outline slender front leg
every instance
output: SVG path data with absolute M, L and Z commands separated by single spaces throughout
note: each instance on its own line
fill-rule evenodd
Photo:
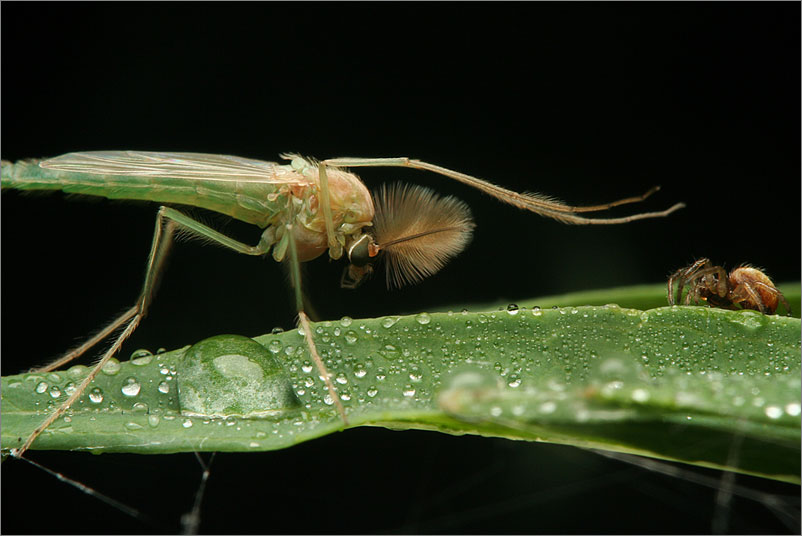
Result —
M 545 195 L 534 193 L 520 193 L 501 187 L 479 178 L 422 161 L 405 157 L 391 158 L 346 158 L 327 159 L 324 164 L 337 167 L 405 167 L 433 172 L 453 179 L 478 189 L 502 201 L 521 209 L 530 211 L 565 223 L 582 224 L 620 224 L 648 218 L 664 217 L 684 207 L 684 203 L 677 203 L 665 211 L 643 213 L 617 218 L 594 219 L 577 216 L 573 213 L 605 210 L 619 205 L 642 201 L 660 188 L 655 186 L 641 196 L 631 197 L 599 205 L 581 207 L 568 205 Z
M 125 325 L 124 329 L 74 392 L 34 430 L 20 448 L 12 449 L 11 454 L 16 457 L 21 457 L 39 435 L 66 411 L 83 393 L 110 358 L 118 352 L 123 343 L 135 330 L 145 315 L 150 304 L 175 231 L 178 229 L 200 238 L 229 248 L 244 254 L 255 255 L 265 254 L 272 245 L 263 239 L 255 246 L 248 246 L 218 232 L 171 208 L 161 207 L 158 212 L 152 246 L 148 258 L 143 288 L 135 306 L 125 312 L 97 335 L 78 348 L 42 370 L 49 370 L 66 363 L 82 354 L 106 336 Z
M 310 354 L 316 365 L 319 373 L 326 385 L 330 395 L 346 427 L 348 422 L 343 405 L 331 381 L 330 374 L 316 348 L 313 338 L 312 326 L 309 318 L 304 311 L 303 296 L 302 292 L 300 263 L 293 234 L 293 227 L 290 223 L 285 226 L 285 233 L 289 238 L 288 250 L 289 254 L 288 262 L 291 279 L 295 294 L 296 309 L 299 317 L 299 323 L 304 335 Z

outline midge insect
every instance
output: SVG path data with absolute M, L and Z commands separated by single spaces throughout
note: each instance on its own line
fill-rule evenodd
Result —
M 475 177 L 418 160 L 406 158 L 340 158 L 318 161 L 292 154 L 281 155 L 288 165 L 223 155 L 126 151 L 75 152 L 50 159 L 2 162 L 2 188 L 26 190 L 61 190 L 67 193 L 188 205 L 218 212 L 265 229 L 256 245 L 250 246 L 233 239 L 166 205 L 159 208 L 142 290 L 136 304 L 85 343 L 38 371 L 52 371 L 76 358 L 119 329 L 119 335 L 75 391 L 32 432 L 25 442 L 11 453 L 20 458 L 40 434 L 79 398 L 96 375 L 138 326 L 146 314 L 174 233 L 190 235 L 249 255 L 271 254 L 275 260 L 288 262 L 300 325 L 309 351 L 345 425 L 348 417 L 313 340 L 310 319 L 304 310 L 299 265 L 328 251 L 332 260 L 346 256 L 349 263 L 341 278 L 342 287 L 355 288 L 371 274 L 379 260 L 385 263 L 388 286 L 415 283 L 437 272 L 449 259 L 462 251 L 470 240 L 474 225 L 468 205 L 452 197 L 441 197 L 425 187 L 398 185 L 382 188 L 373 197 L 359 178 L 346 167 L 405 167 L 434 172 L 470 185 L 510 205 L 570 224 L 619 224 L 647 218 L 664 217 L 685 206 L 679 202 L 667 210 L 606 219 L 583 218 L 579 214 L 642 201 L 660 188 L 656 186 L 642 195 L 595 206 L 574 207 L 540 194 L 514 192 Z

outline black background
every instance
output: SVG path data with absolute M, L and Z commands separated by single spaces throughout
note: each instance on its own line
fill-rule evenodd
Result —
M 378 316 L 621 285 L 662 282 L 671 271 L 704 255 L 729 267 L 745 261 L 764 267 L 777 282 L 800 280 L 800 5 L 789 3 L 449 4 L 88 4 L 2 3 L 2 158 L 12 160 L 85 150 L 128 149 L 221 153 L 274 161 L 285 150 L 322 158 L 341 156 L 411 156 L 492 180 L 511 189 L 545 192 L 576 204 L 593 204 L 639 193 L 658 183 L 664 190 L 642 205 L 614 213 L 661 209 L 683 200 L 689 207 L 667 219 L 617 226 L 569 227 L 512 209 L 448 179 L 413 171 L 378 168 L 359 172 L 370 188 L 392 179 L 425 184 L 469 202 L 478 226 L 471 247 L 439 275 L 415 287 L 389 292 L 379 277 L 354 292 L 337 288 L 343 264 L 319 259 L 306 266 L 307 291 L 321 318 Z M 733 532 L 798 532 L 758 503 L 737 499 L 729 509 L 716 509 L 713 490 L 602 459 L 573 448 L 417 432 L 357 429 L 275 453 L 218 455 L 202 511 L 204 532 L 709 532 L 713 518 L 723 515 Z M 2 193 L 2 374 L 14 373 L 59 353 L 133 303 L 139 289 L 155 217 L 155 206 Z M 192 454 L 158 457 L 31 452 L 32 458 L 144 511 L 152 521 L 142 525 L 21 462 L 3 463 L 2 532 L 174 532 L 191 505 L 201 472 Z M 173 348 L 221 333 L 256 335 L 293 324 L 293 310 L 283 271 L 276 263 L 190 243 L 177 246 L 149 317 L 123 350 Z M 258 240 L 258 229 L 210 217 L 216 227 L 251 244 Z M 740 484 L 798 497 L 789 503 L 799 514 L 798 488 L 738 477 Z

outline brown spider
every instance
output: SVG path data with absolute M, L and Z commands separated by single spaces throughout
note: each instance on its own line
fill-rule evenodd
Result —
M 758 269 L 747 265 L 742 265 L 734 269 L 728 274 L 722 266 L 714 266 L 708 258 L 701 258 L 688 267 L 679 269 L 671 275 L 668 281 L 668 301 L 670 305 L 681 303 L 684 285 L 689 287 L 683 304 L 706 302 L 716 308 L 737 309 L 736 304 L 745 309 L 757 310 L 765 314 L 774 314 L 780 300 L 785 306 L 787 314 L 791 314 L 790 306 L 785 298 L 765 273 Z M 674 287 L 677 283 L 676 301 Z

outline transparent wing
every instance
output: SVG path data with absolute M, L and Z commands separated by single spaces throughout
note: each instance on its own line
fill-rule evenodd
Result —
M 134 151 L 94 151 L 70 153 L 40 162 L 42 168 L 79 173 L 126 176 L 153 177 L 165 177 L 190 180 L 204 180 L 238 182 L 279 183 L 291 184 L 298 183 L 308 183 L 312 180 L 305 177 L 291 166 L 275 163 L 233 156 L 196 153 L 169 153 Z

